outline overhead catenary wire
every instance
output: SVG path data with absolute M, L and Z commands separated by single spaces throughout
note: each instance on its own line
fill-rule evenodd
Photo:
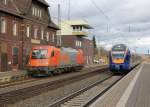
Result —
M 90 1 L 99 12 L 101 14 L 107 19 L 112 26 L 113 26 L 113 24 L 108 15 L 106 14 L 105 13 L 100 7 L 100 6 L 97 5 L 94 0 L 90 0 Z

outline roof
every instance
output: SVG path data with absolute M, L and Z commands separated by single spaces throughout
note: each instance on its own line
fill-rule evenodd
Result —
M 0 11 L 10 14 L 16 16 L 23 18 L 27 18 L 26 15 L 30 8 L 32 4 L 32 1 L 36 1 L 41 3 L 45 6 L 47 7 L 47 11 L 48 10 L 48 6 L 49 6 L 47 2 L 44 0 L 12 0 L 8 1 L 11 2 L 11 5 L 5 6 L 4 7 L 1 3 L 0 6 Z M 49 21 L 45 24 L 48 24 L 48 27 L 52 28 L 56 30 L 60 30 L 60 29 L 57 25 L 52 22 L 51 17 L 49 13 L 49 11 L 48 11 L 49 17 Z
M 60 29 L 56 24 L 51 21 L 51 22 L 48 26 L 48 27 L 53 28 L 57 30 L 61 30 Z
M 28 11 L 31 5 L 32 1 L 36 1 L 46 6 L 47 7 L 49 7 L 49 4 L 44 0 L 13 0 L 13 1 L 16 5 L 19 10 L 20 10 L 22 14 L 26 14 Z
M 70 21 L 65 21 L 65 23 L 67 23 L 71 25 L 71 26 L 80 25 L 81 25 L 88 29 L 92 29 L 92 27 L 88 24 L 89 23 L 83 20 L 68 20 Z
M 4 6 L 3 4 L 0 4 L 0 11 L 10 14 L 16 16 L 22 17 L 21 14 L 21 13 L 17 7 L 15 5 L 13 1 L 9 1 L 9 3 L 13 4 L 12 5 L 8 5 Z
M 5 9 L 0 7 L 0 11 L 10 14 L 16 16 L 23 18 L 24 17 L 16 12 L 12 11 L 8 9 Z
M 36 0 L 43 4 L 49 7 L 49 4 L 44 0 Z

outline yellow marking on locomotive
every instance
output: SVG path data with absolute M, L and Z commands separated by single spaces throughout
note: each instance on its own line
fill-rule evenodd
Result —
M 113 60 L 113 63 L 119 64 L 124 63 L 124 59 L 122 58 L 113 58 L 112 62 Z

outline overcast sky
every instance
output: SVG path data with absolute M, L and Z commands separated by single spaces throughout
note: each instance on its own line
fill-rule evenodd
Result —
M 149 13 L 150 7 L 150 0 L 70 0 L 71 2 L 71 6 L 70 13 L 71 19 L 82 19 L 88 21 L 89 23 L 94 29 L 90 31 L 91 33 L 91 38 L 93 34 L 94 35 L 96 36 L 97 41 L 100 41 L 100 44 L 108 49 L 113 45 L 115 44 L 122 43 L 127 44 L 132 50 L 136 50 L 138 52 L 142 52 L 146 53 L 149 48 L 150 50 L 150 11 Z M 66 20 L 68 15 L 69 0 L 47 0 L 50 5 L 50 10 L 52 19 L 55 20 L 57 19 L 57 10 L 58 4 L 61 4 L 61 8 L 62 20 Z

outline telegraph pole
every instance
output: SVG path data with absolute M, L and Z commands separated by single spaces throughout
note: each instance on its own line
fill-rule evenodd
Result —
M 61 7 L 59 3 L 58 5 L 58 25 L 60 29 L 61 27 Z M 57 36 L 57 46 L 59 46 L 60 48 L 61 44 L 61 30 L 59 30 Z
M 70 13 L 71 5 L 71 1 L 69 0 L 68 3 L 69 3 L 68 6 L 68 20 L 70 20 Z
M 60 5 L 59 3 L 58 5 L 58 25 L 60 25 L 61 18 Z

